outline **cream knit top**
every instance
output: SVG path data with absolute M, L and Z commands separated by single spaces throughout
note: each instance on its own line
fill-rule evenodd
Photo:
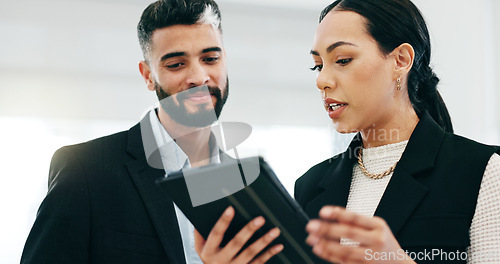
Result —
M 472 222 L 469 233 L 471 241 L 471 245 L 468 249 L 468 259 L 467 263 L 500 263 L 500 155 L 494 154 L 490 159 L 485 170 L 481 184 L 474 216 Z M 346 208 L 350 211 L 369 216 L 373 216 L 376 209 L 387 186 L 393 174 L 377 180 L 367 177 L 356 163 L 353 172 L 352 180 Z M 403 141 L 398 143 L 381 146 L 380 147 L 368 148 L 363 150 L 363 162 L 368 171 L 373 174 L 385 172 L 399 160 L 406 147 L 408 141 Z M 354 246 L 358 243 L 347 239 L 342 239 L 341 244 Z

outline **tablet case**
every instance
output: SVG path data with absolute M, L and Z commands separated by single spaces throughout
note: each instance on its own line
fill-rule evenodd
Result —
M 169 174 L 166 178 L 159 180 L 157 183 L 173 200 L 204 238 L 206 239 L 212 228 L 227 207 L 231 205 L 235 210 L 235 215 L 225 235 L 221 245 L 224 246 L 243 227 L 251 220 L 258 216 L 263 216 L 266 220 L 265 224 L 252 237 L 244 247 L 249 245 L 275 227 L 279 227 L 281 234 L 268 248 L 276 244 L 284 244 L 284 250 L 272 258 L 266 263 L 326 263 L 312 253 L 312 248 L 304 242 L 308 236 L 305 227 L 309 219 L 301 208 L 289 194 L 278 179 L 268 164 L 260 157 L 251 157 L 238 160 L 232 160 L 219 164 L 187 169 Z

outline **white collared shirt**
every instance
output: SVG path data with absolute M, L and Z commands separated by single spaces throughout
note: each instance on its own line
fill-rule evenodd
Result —
M 191 167 L 188 157 L 167 132 L 159 121 L 155 110 L 150 110 L 149 115 L 153 133 L 160 152 L 161 159 L 165 170 L 165 177 L 168 177 L 168 174 L 172 172 Z M 174 204 L 175 211 L 178 222 L 181 235 L 186 263 L 191 264 L 201 264 L 203 263 L 196 252 L 194 246 L 194 227 L 178 207 Z M 219 150 L 216 143 L 210 142 L 210 164 L 216 164 L 220 163 Z

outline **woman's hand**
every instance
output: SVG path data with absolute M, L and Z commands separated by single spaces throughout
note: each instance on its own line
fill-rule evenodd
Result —
M 306 227 L 309 234 L 306 242 L 313 247 L 313 252 L 320 257 L 331 262 L 347 264 L 348 263 L 416 263 L 406 255 L 395 238 L 385 220 L 379 217 L 369 217 L 346 211 L 345 208 L 333 206 L 326 206 L 321 209 L 319 215 L 321 219 L 311 220 Z M 347 238 L 360 243 L 359 246 L 340 245 L 340 238 Z M 389 257 L 389 252 L 393 259 L 383 258 L 381 254 L 387 254 Z
M 256 231 L 264 225 L 265 221 L 263 217 L 257 217 L 251 221 L 237 233 L 233 239 L 223 248 L 219 247 L 224 235 L 234 216 L 234 208 L 228 207 L 214 226 L 206 240 L 195 229 L 195 249 L 201 259 L 205 264 L 214 263 L 222 264 L 225 263 L 251 263 L 253 264 L 264 263 L 283 249 L 283 245 L 279 244 L 272 247 L 261 254 L 261 251 L 271 243 L 275 239 L 279 236 L 280 232 L 278 228 L 271 229 L 268 233 L 261 237 L 239 254 L 240 250 Z

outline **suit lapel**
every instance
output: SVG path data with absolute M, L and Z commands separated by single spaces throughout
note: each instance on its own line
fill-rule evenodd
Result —
M 428 171 L 434 167 L 435 161 L 441 144 L 444 138 L 445 133 L 432 119 L 426 112 L 421 117 L 420 121 L 413 132 L 410 138 L 407 146 L 400 160 L 377 208 L 375 215 L 383 218 L 391 228 L 392 232 L 396 236 L 422 200 L 426 195 L 428 191 L 427 187 L 420 183 L 418 179 L 422 172 Z
M 416 180 L 408 172 L 400 170 L 396 170 L 376 210 L 375 215 L 381 217 L 386 221 L 394 235 L 397 236 L 397 234 L 409 218 L 423 198 L 424 198 L 428 191 L 426 187 L 422 185 Z
M 129 130 L 128 145 L 127 151 L 135 158 L 128 161 L 126 165 L 132 179 L 143 201 L 153 223 L 170 263 L 185 263 L 185 259 L 183 251 L 182 241 L 173 203 L 169 196 L 164 193 L 156 184 L 155 181 L 165 176 L 165 171 L 162 169 L 156 169 L 149 166 L 147 162 L 142 140 L 141 132 L 147 136 L 154 140 L 151 130 L 144 129 L 144 123 L 141 128 L 138 124 Z
M 428 192 L 427 187 L 420 183 L 418 179 L 420 173 L 433 168 L 442 141 L 443 141 L 445 133 L 433 120 L 428 113 L 423 113 L 420 117 L 420 121 L 411 136 L 407 146 L 400 160 L 375 212 L 375 215 L 383 218 L 388 224 L 395 236 L 399 232 L 411 215 Z M 358 148 L 362 145 L 361 137 L 359 133 L 353 140 L 347 150 L 338 157 L 338 161 L 334 160 L 329 168 L 318 183 L 318 188 L 325 190 L 305 205 L 305 212 L 312 217 L 317 217 L 319 210 L 325 205 L 336 205 L 345 207 L 347 203 L 353 171 L 353 167 L 357 159 L 356 153 Z
M 357 134 L 346 151 L 338 156 L 333 158 L 332 164 L 322 177 L 322 178 L 318 183 L 317 187 L 325 190 L 307 204 L 305 210 L 308 215 L 312 217 L 317 217 L 320 209 L 325 205 L 336 205 L 345 207 L 347 203 L 353 171 L 353 166 L 356 160 L 355 153 L 362 143 L 360 134 Z M 339 159 L 338 162 L 334 159 Z

